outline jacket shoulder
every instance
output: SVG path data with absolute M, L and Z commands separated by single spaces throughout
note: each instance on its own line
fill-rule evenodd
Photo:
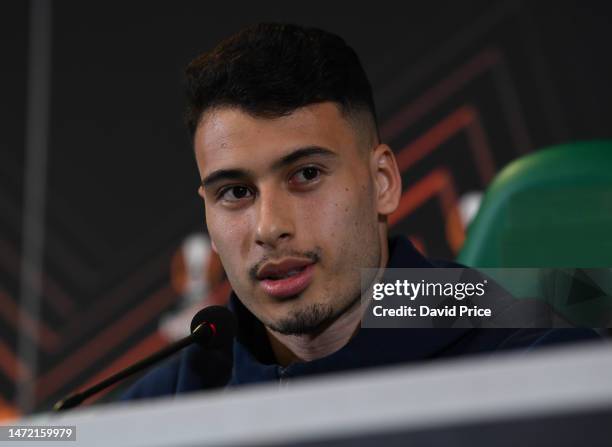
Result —
M 574 343 L 592 340 L 602 340 L 601 336 L 593 329 L 581 328 L 546 329 L 513 329 L 491 328 L 472 329 L 466 337 L 447 351 L 445 355 L 454 355 L 488 353 L 504 351 L 515 351 L 526 352 L 555 345 Z
M 508 337 L 500 344 L 499 349 L 520 349 L 531 350 L 553 345 L 579 342 L 591 340 L 597 340 L 602 341 L 601 335 L 593 329 L 587 328 L 560 328 L 556 329 L 522 329 L 518 330 Z
M 180 358 L 177 356 L 150 371 L 138 380 L 121 396 L 120 400 L 124 401 L 158 397 L 175 394 L 178 380 Z
M 204 349 L 196 345 L 191 345 L 183 350 L 176 356 L 146 374 L 127 390 L 120 400 L 131 400 L 147 398 L 152 398 L 221 387 L 226 385 L 231 375 L 233 361 L 231 349 Z

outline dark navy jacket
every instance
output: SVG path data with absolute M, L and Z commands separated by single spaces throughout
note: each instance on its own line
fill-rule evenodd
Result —
M 122 398 L 126 400 L 171 395 L 219 387 L 261 382 L 286 380 L 313 375 L 402 363 L 421 362 L 445 357 L 492 352 L 513 349 L 531 350 L 540 346 L 599 337 L 595 331 L 587 329 L 368 329 L 362 329 L 340 350 L 326 357 L 306 363 L 296 363 L 284 368 L 276 364 L 264 327 L 240 302 L 233 292 L 229 302 L 238 319 L 238 335 L 231 348 L 223 350 L 206 351 L 195 345 L 186 348 L 178 355 L 150 372 L 133 385 Z M 389 268 L 407 268 L 452 266 L 452 264 L 435 262 L 423 257 L 405 238 L 396 238 L 390 242 L 390 253 Z

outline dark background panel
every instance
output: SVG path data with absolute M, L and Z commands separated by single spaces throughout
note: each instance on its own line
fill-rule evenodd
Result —
M 0 52 L 1 56 L 0 71 L 0 205 L 1 212 L 0 217 L 1 237 L 9 237 L 14 240 L 19 240 L 21 219 L 22 181 L 22 174 L 24 162 L 24 154 L 26 87 L 28 36 L 27 22 L 28 18 L 28 3 L 16 0 L 0 3 Z
M 22 198 L 23 194 L 22 175 L 24 163 L 25 118 L 28 33 L 28 3 L 17 0 L 12 0 L 0 3 L 0 306 L 2 311 L 0 315 L 0 359 L 2 367 L 0 371 L 0 415 L 4 414 L 3 405 L 14 398 L 14 385 L 17 372 L 17 357 L 15 353 L 17 344 L 16 322 L 12 318 L 18 308 L 19 288 L 19 267 L 20 263 Z

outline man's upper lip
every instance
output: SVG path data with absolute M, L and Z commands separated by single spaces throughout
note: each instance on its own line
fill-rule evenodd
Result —
M 283 276 L 290 271 L 295 269 L 304 267 L 314 263 L 312 260 L 299 258 L 286 258 L 278 262 L 269 262 L 263 265 L 258 271 L 256 276 L 258 280 L 262 280 L 272 276 Z

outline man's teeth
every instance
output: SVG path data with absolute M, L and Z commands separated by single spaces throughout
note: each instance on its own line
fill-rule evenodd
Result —
M 273 275 L 268 278 L 274 280 L 283 279 L 289 277 L 294 276 L 298 274 L 306 268 L 305 267 L 303 267 L 299 268 L 293 269 L 282 275 Z

